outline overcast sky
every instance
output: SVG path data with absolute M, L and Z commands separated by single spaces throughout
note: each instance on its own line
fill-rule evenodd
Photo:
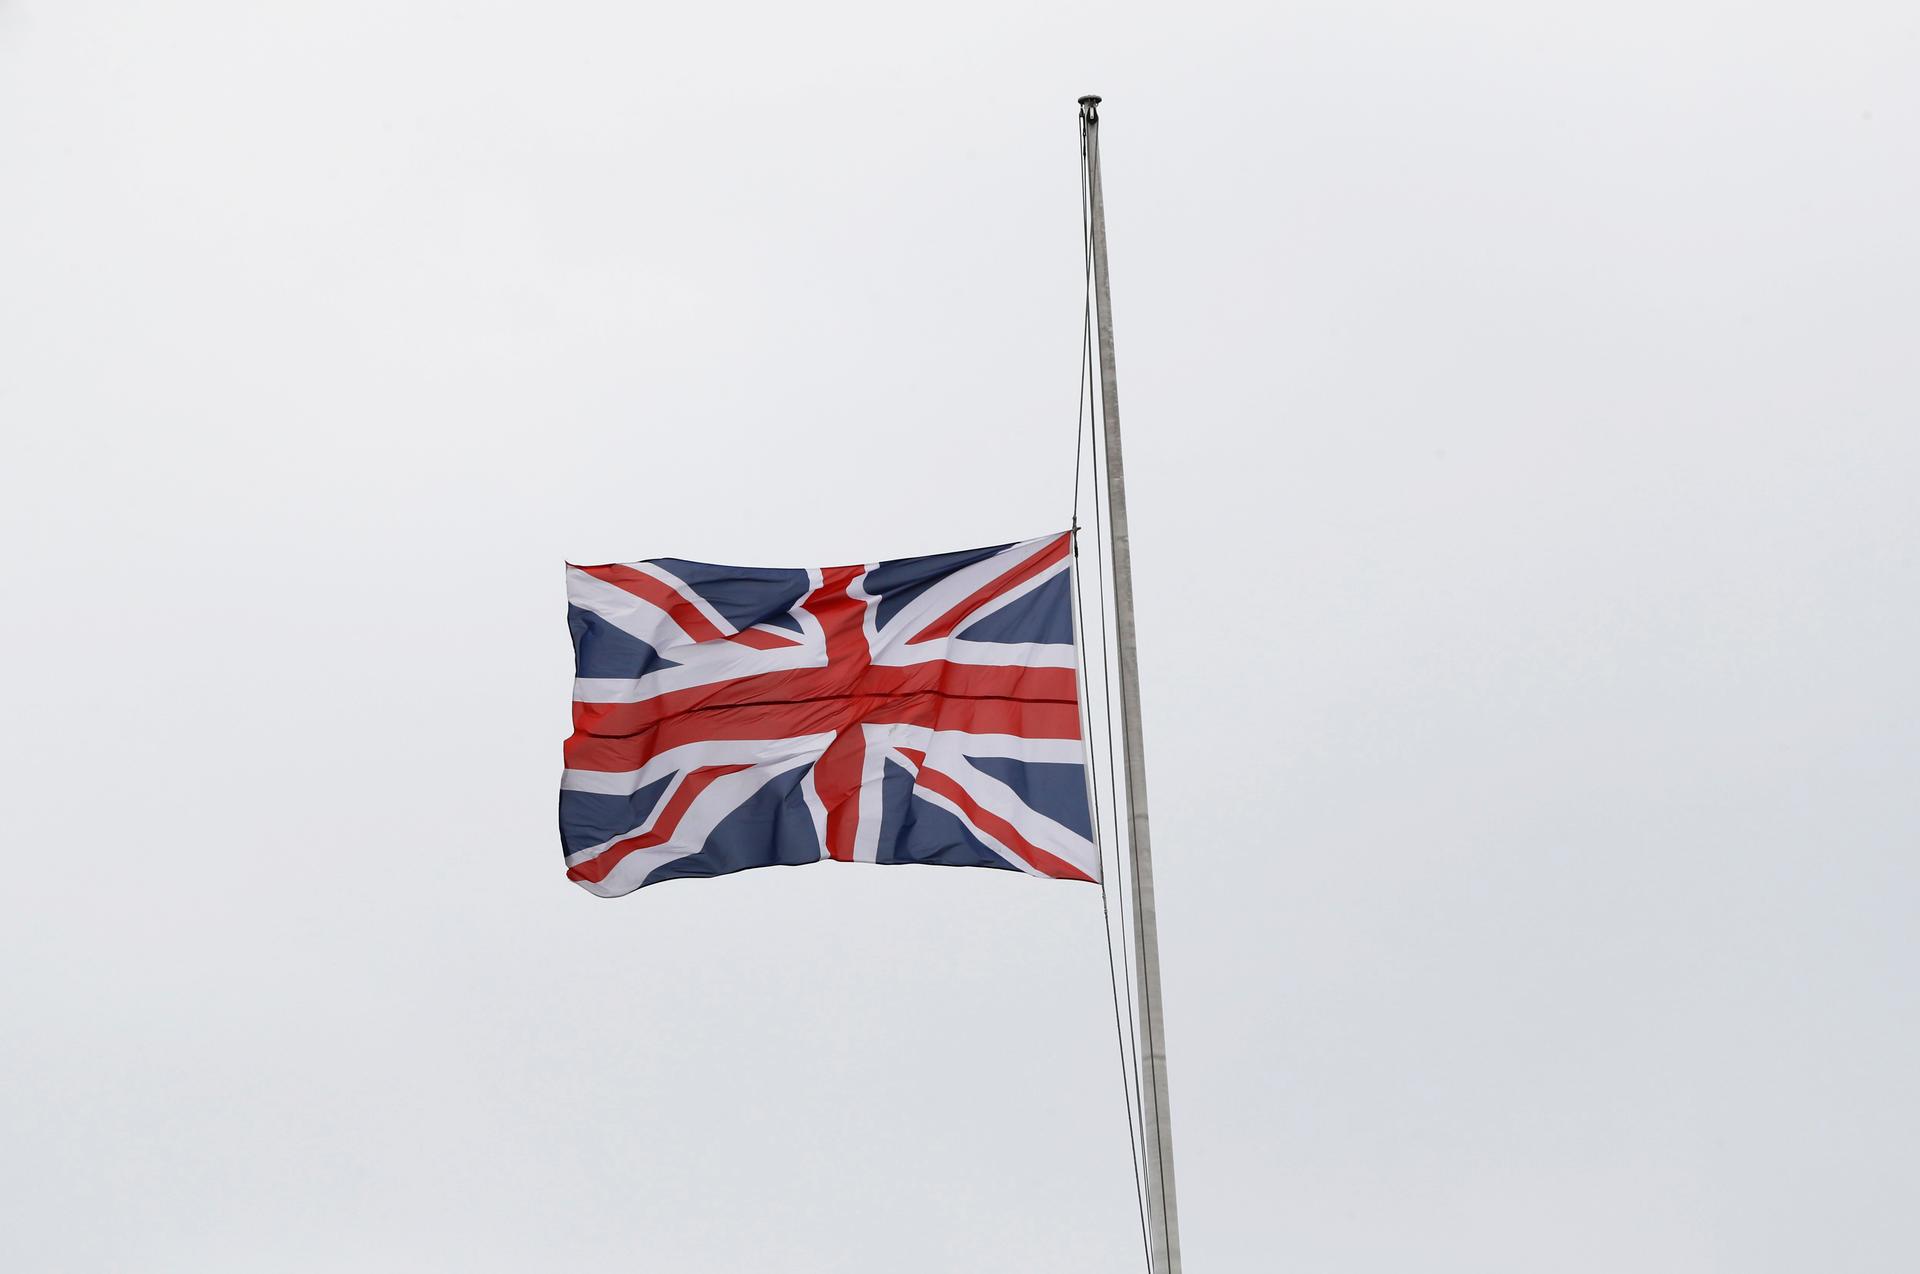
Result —
M 565 881 L 553 817 L 571 679 L 560 563 L 655 557 L 818 566 L 1007 541 L 1067 524 L 1081 304 L 1074 97 L 1100 91 L 1158 865 L 1180 1205 L 1188 1270 L 1348 1274 L 1910 1271 L 1920 1264 L 1920 661 L 1920 154 L 1920 12 L 1911 4 L 1046 5 L 866 6 L 0 0 L 0 695 L 0 1199 L 0 1268 L 65 1272 L 1097 1272 L 1140 1264 L 1096 890 L 1002 873 L 828 866 L 672 884 L 604 903 Z

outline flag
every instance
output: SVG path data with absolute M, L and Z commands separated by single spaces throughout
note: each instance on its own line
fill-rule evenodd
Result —
M 1071 587 L 1071 534 L 1065 533 L 1007 545 L 857 566 L 805 569 L 744 568 L 665 558 L 623 564 L 568 567 L 569 624 L 575 649 L 574 732 L 566 744 L 559 824 L 570 879 L 608 898 L 665 880 L 824 860 L 986 866 L 1073 880 L 1098 880 L 1081 735 Z

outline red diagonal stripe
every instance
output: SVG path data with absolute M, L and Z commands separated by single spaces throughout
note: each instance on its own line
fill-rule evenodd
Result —
M 915 784 L 937 793 L 958 806 L 975 825 L 1018 854 L 1037 870 L 1050 877 L 1091 882 L 1091 878 L 1076 867 L 1026 840 L 1010 823 L 980 806 L 959 783 L 944 773 L 922 765 Z
M 673 835 L 679 822 L 697 796 L 719 777 L 750 768 L 747 764 L 702 767 L 689 772 L 647 833 L 613 844 L 596 857 L 569 868 L 568 877 L 599 884 L 622 859 L 634 852 L 666 843 Z
M 987 603 L 1036 576 L 1065 558 L 1070 550 L 1070 535 L 1062 534 L 1045 548 L 1003 575 L 981 588 L 908 640 L 908 646 L 947 637 L 970 615 Z
M 656 577 L 621 564 L 578 567 L 584 572 L 651 602 L 666 612 L 675 624 L 696 642 L 719 640 L 727 636 L 712 624 L 699 609 L 677 591 Z

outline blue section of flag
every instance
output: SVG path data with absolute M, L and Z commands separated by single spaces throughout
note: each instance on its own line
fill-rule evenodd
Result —
M 883 809 L 878 860 L 885 863 L 917 863 L 1017 869 L 969 831 L 965 824 L 950 812 L 916 795 L 914 777 L 903 767 L 889 760 L 883 769 Z
M 1005 757 L 969 756 L 966 761 L 981 772 L 1004 783 L 1029 807 L 1084 837 L 1092 839 L 1086 775 L 1082 765 L 1025 761 Z
M 822 851 L 799 785 L 812 767 L 803 765 L 771 779 L 754 794 L 720 821 L 706 839 L 700 852 L 663 864 L 647 875 L 646 885 L 677 878 L 718 876 L 758 866 L 804 864 L 818 861 Z
M 719 566 L 674 558 L 659 558 L 652 561 L 681 580 L 739 630 L 761 623 L 799 633 L 801 625 L 790 613 L 806 593 L 809 581 L 805 570 Z
M 674 662 L 664 658 L 649 644 L 619 628 L 601 616 L 578 606 L 568 605 L 568 623 L 576 653 L 576 676 L 586 678 L 638 678 L 650 672 L 677 666 Z
M 964 640 L 1006 644 L 1035 642 L 1066 644 L 1072 642 L 1071 585 L 1067 575 L 1061 574 L 984 618 L 960 630 L 956 635 Z
M 674 776 L 668 775 L 627 795 L 608 794 L 563 790 L 560 795 L 559 817 L 564 853 L 571 854 L 609 841 L 629 833 L 644 824 Z
M 982 549 L 884 561 L 866 573 L 865 588 L 868 595 L 879 599 L 875 617 L 877 624 L 885 626 L 902 607 L 953 572 L 991 557 L 1010 546 L 1001 545 Z

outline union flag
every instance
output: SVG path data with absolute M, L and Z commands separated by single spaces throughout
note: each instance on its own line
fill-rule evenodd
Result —
M 846 567 L 777 569 L 722 566 L 670 558 L 568 569 L 569 622 L 575 650 L 574 733 L 566 744 L 559 824 L 570 879 L 608 898 L 665 880 L 824 860 L 986 866 L 1072 880 L 1098 881 L 1080 724 L 1069 532 L 1000 546 Z

